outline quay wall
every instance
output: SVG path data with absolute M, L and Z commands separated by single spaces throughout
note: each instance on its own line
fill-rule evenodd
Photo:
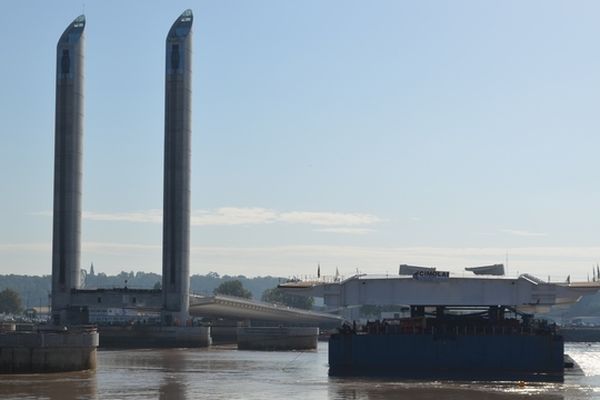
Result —
M 238 327 L 234 326 L 211 326 L 211 336 L 213 344 L 237 344 L 237 339 Z
M 76 371 L 92 369 L 96 369 L 96 350 L 99 341 L 98 334 L 94 329 L 80 332 L 65 331 L 61 332 L 57 331 L 47 332 L 42 331 L 20 332 L 8 332 L 0 333 L 0 373 L 38 373 Z
M 238 340 L 238 349 L 243 350 L 285 351 L 288 350 L 313 350 L 317 348 L 319 328 L 313 327 L 240 327 L 237 332 Z

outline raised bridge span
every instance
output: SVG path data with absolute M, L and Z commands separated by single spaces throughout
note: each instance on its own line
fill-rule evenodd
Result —
M 283 323 L 291 323 L 299 325 L 339 325 L 344 321 L 341 317 L 327 313 L 315 312 L 269 303 L 262 302 L 235 297 L 219 295 L 215 296 L 204 296 L 191 294 L 189 306 L 190 314 L 195 317 L 205 317 L 222 318 L 238 320 L 256 320 Z

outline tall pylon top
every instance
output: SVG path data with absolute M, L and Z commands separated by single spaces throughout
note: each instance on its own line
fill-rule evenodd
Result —
M 73 44 L 77 42 L 81 37 L 83 33 L 85 27 L 86 21 L 85 15 L 82 14 L 75 19 L 65 30 L 61 36 L 59 40 L 58 44 Z
M 187 9 L 179 16 L 173 24 L 171 28 L 167 37 L 167 40 L 171 39 L 176 39 L 181 38 L 187 36 L 190 32 L 192 27 L 193 21 L 193 14 L 191 9 Z

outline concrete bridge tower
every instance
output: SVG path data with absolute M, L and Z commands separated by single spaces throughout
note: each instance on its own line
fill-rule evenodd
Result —
M 54 322 L 67 322 L 67 309 L 71 301 L 70 297 L 71 289 L 77 289 L 80 285 L 80 241 L 81 219 L 82 175 L 84 97 L 84 38 L 85 18 L 82 14 L 70 24 L 59 39 L 57 46 L 55 129 L 54 191 L 52 269 L 52 313 Z
M 186 10 L 179 16 L 170 29 L 166 41 L 165 106 L 164 192 L 163 205 L 163 261 L 162 266 L 163 320 L 168 324 L 178 322 L 182 325 L 189 317 L 189 280 L 190 200 L 191 149 L 192 33 L 193 16 L 191 10 Z

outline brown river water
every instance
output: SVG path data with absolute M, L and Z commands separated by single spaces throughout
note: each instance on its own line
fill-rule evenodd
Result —
M 96 371 L 53 374 L 9 375 L 0 376 L 0 399 L 162 399 L 285 399 L 358 399 L 362 400 L 389 399 L 433 400 L 442 399 L 554 399 L 600 399 L 600 344 L 566 344 L 566 351 L 580 366 L 581 370 L 567 373 L 564 383 L 531 383 L 519 384 L 512 382 L 421 382 L 328 377 L 327 344 L 320 342 L 318 350 L 313 352 L 271 352 L 239 351 L 231 347 L 215 347 L 206 349 L 128 350 L 110 351 L 104 350 L 98 351 L 98 367 Z

